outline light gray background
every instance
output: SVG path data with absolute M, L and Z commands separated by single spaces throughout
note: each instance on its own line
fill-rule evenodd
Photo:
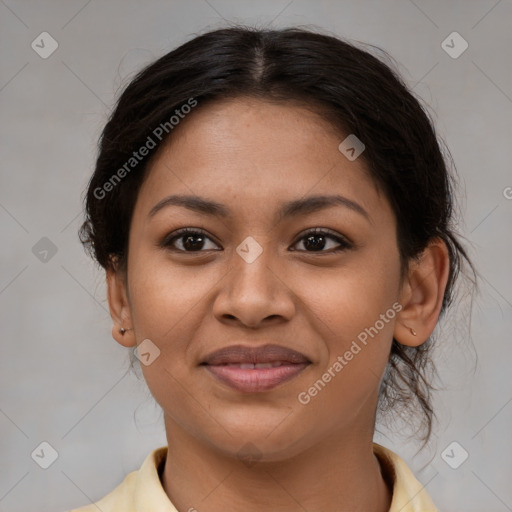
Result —
M 408 83 L 431 107 L 440 136 L 447 141 L 463 181 L 460 195 L 464 212 L 460 230 L 470 242 L 470 252 L 482 275 L 482 291 L 475 301 L 471 332 L 478 357 L 477 371 L 473 373 L 471 347 L 466 326 L 470 319 L 465 309 L 438 327 L 443 335 L 437 361 L 446 387 L 435 400 L 440 420 L 432 446 L 413 459 L 417 446 L 386 430 L 375 438 L 404 457 L 442 511 L 497 512 L 512 510 L 512 379 L 511 374 L 512 286 L 510 269 L 512 202 L 512 172 L 512 79 L 511 75 L 512 9 L 511 0 L 435 1 L 406 0 L 340 1 L 275 0 L 271 1 L 122 1 L 78 0 L 40 1 L 0 0 L 0 70 L 1 154 L 0 220 L 2 229 L 0 285 L 1 356 L 0 365 L 0 512 L 60 511 L 96 500 L 114 488 L 153 448 L 166 444 L 160 412 L 143 383 L 127 371 L 129 353 L 110 337 L 111 322 L 105 298 L 104 278 L 83 252 L 76 235 L 81 220 L 81 194 L 93 169 L 98 137 L 120 86 L 141 66 L 201 32 L 226 25 L 226 20 L 279 27 L 301 24 L 331 31 L 341 36 L 378 45 L 391 53 Z M 450 468 L 439 455 L 454 440 L 468 451 L 470 457 L 457 469 Z M 58 451 L 58 459 L 45 471 L 35 463 L 30 454 L 44 440 Z M 42 59 L 30 46 L 42 31 L 48 31 L 60 46 L 48 59 Z M 461 56 L 453 60 L 440 45 L 455 30 L 470 44 Z M 31 250 L 42 237 L 47 237 L 57 246 L 57 253 L 44 264 Z

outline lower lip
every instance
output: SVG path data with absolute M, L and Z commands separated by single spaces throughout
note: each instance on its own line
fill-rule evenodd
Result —
M 206 369 L 214 375 L 218 379 L 229 386 L 239 391 L 246 392 L 261 392 L 269 390 L 284 382 L 293 378 L 299 374 L 309 363 L 304 363 L 300 364 L 288 364 L 273 368 L 247 369 L 243 369 L 236 366 L 220 365 L 215 366 L 209 365 L 205 365 Z

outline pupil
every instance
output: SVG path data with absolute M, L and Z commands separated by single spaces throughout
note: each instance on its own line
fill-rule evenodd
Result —
M 202 236 L 194 235 L 187 235 L 185 238 L 184 244 L 183 244 L 186 249 L 190 249 L 192 250 L 200 248 L 204 241 Z M 201 240 L 197 243 L 196 243 L 189 241 L 192 239 L 198 239 Z
M 308 244 L 312 244 L 309 246 L 314 250 L 323 249 L 325 246 L 325 237 L 324 237 L 320 235 L 313 235 L 315 236 L 311 236 L 307 237 L 306 246 L 307 249 Z M 315 243 L 311 241 L 315 239 L 321 239 L 321 243 Z
M 325 237 L 320 235 L 314 235 L 307 237 L 305 245 L 307 249 L 311 249 L 314 251 L 323 249 L 325 246 Z M 191 250 L 196 250 L 201 248 L 204 241 L 202 236 L 194 235 L 187 235 L 183 244 L 186 249 Z M 193 240 L 197 240 L 194 242 Z

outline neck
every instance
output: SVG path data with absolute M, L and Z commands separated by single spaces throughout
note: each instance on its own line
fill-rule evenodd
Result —
M 371 432 L 366 437 L 341 435 L 333 436 L 291 458 L 277 461 L 265 461 L 263 456 L 260 460 L 246 461 L 220 452 L 189 434 L 166 416 L 168 454 L 162 476 L 162 485 L 169 498 L 178 510 L 220 512 L 227 510 L 243 510 L 249 512 L 272 510 L 280 512 L 302 512 L 306 510 L 321 510 L 325 512 L 337 512 L 341 510 L 385 512 L 389 511 L 392 491 L 387 485 L 378 460 L 373 451 Z

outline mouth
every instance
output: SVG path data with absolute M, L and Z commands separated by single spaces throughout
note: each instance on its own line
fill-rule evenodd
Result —
M 200 365 L 205 367 L 216 379 L 236 390 L 249 393 L 267 391 L 284 382 L 291 380 L 302 372 L 311 362 L 303 353 L 278 345 L 267 345 L 260 347 L 250 347 L 238 345 L 223 348 L 209 355 Z

